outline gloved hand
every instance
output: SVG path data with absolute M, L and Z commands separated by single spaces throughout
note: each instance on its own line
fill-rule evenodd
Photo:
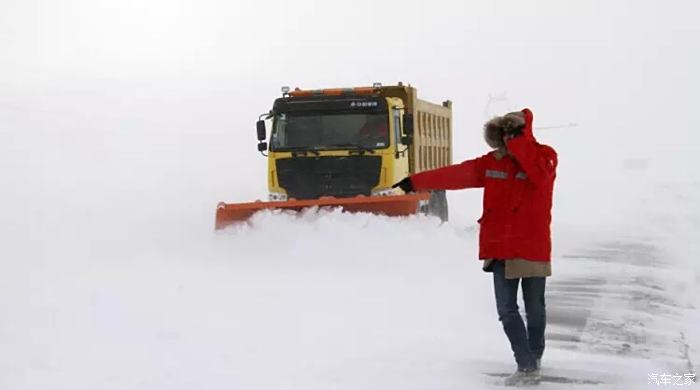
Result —
M 392 188 L 400 188 L 406 193 L 414 192 L 414 188 L 410 179 L 410 177 L 406 177 L 392 186 Z

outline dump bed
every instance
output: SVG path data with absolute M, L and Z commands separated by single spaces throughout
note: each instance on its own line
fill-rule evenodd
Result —
M 414 141 L 409 151 L 409 167 L 411 173 L 416 173 L 452 164 L 452 102 L 448 100 L 439 105 L 418 98 L 416 88 L 399 84 L 398 86 L 387 86 L 381 88 L 381 94 L 388 97 L 397 97 L 402 99 L 406 106 L 406 113 L 412 113 L 414 120 Z

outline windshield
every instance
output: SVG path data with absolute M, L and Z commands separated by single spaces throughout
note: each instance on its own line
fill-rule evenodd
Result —
M 359 113 L 321 114 L 295 113 L 293 114 L 279 114 L 276 119 L 271 141 L 272 150 L 311 149 L 323 149 L 356 148 L 379 149 L 385 148 L 389 146 L 388 115 L 380 113 Z

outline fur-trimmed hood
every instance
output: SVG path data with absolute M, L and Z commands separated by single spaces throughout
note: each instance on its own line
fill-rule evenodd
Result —
M 504 135 L 511 134 L 515 134 L 521 131 L 526 125 L 526 116 L 523 112 L 518 111 L 495 117 L 484 124 L 484 134 L 485 140 L 489 146 L 495 149 L 500 149 L 505 147 L 503 139 Z

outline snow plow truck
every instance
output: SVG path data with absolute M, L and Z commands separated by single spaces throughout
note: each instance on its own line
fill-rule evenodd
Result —
M 416 87 L 400 83 L 386 87 L 376 82 L 372 87 L 340 88 L 311 90 L 282 88 L 282 97 L 275 100 L 271 111 L 260 116 L 257 125 L 258 151 L 266 157 L 268 165 L 267 173 L 269 200 L 244 203 L 219 203 L 216 212 L 216 229 L 247 220 L 256 212 L 264 209 L 293 210 L 297 211 L 312 207 L 338 207 L 348 212 L 367 212 L 392 216 L 401 216 L 419 213 L 437 216 L 444 221 L 448 218 L 447 200 L 444 191 L 405 194 L 399 189 L 393 189 L 391 185 L 411 174 L 448 165 L 452 163 L 452 103 L 448 100 L 437 105 L 418 98 Z M 267 123 L 270 127 L 268 141 Z

